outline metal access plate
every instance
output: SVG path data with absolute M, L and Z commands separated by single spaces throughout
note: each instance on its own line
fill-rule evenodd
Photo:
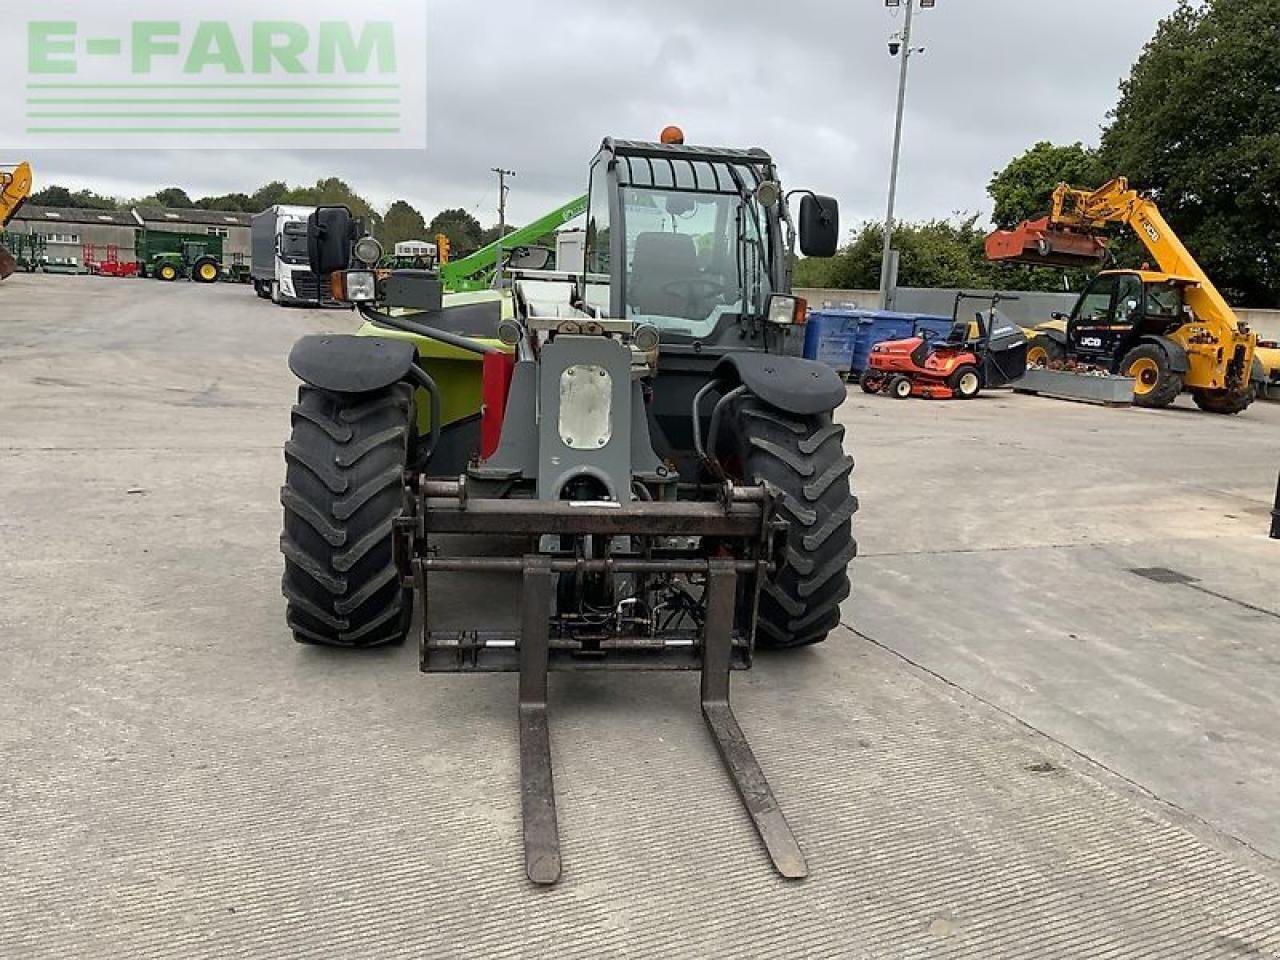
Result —
M 609 371 L 602 366 L 591 364 L 580 364 L 566 367 L 560 377 L 559 430 L 561 440 L 572 450 L 594 450 L 606 446 L 612 436 L 612 403 L 613 381 Z

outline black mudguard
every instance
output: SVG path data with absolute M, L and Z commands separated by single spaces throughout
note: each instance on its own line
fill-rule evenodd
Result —
M 846 400 L 845 384 L 833 369 L 821 363 L 793 356 L 744 352 L 728 354 L 715 369 L 716 379 L 740 384 L 769 405 L 796 416 L 809 416 L 833 411 Z
M 1057 343 L 1065 348 L 1068 346 L 1068 338 L 1065 331 L 1050 327 L 1045 329 L 1037 329 L 1033 331 L 1033 335 L 1037 336 L 1042 335 Z
M 345 335 L 316 335 L 305 337 L 296 343 L 289 356 L 289 367 L 298 378 L 312 386 L 341 393 L 365 393 L 383 389 L 407 376 L 417 357 L 416 347 L 410 342 L 399 339 Z
M 1186 374 L 1189 370 L 1189 362 L 1187 354 L 1183 347 L 1168 337 L 1158 336 L 1143 336 L 1138 343 L 1151 343 L 1159 346 L 1164 350 L 1169 361 L 1171 371 L 1178 374 Z

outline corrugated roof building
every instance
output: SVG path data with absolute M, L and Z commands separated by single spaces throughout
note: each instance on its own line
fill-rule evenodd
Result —
M 162 231 L 223 237 L 224 254 L 227 262 L 234 262 L 238 254 L 247 264 L 251 249 L 250 234 L 251 214 L 208 210 L 146 207 L 110 211 L 75 208 L 56 208 L 26 204 L 21 209 L 6 229 L 19 233 L 34 233 L 46 236 L 47 256 L 53 262 L 83 266 L 86 261 L 100 262 L 109 259 L 112 252 L 121 263 L 136 260 L 135 245 L 136 231 L 140 228 Z

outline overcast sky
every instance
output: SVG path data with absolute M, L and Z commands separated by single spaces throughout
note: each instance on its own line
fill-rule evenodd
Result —
M 430 0 L 428 150 L 421 152 L 66 151 L 34 154 L 39 184 L 60 183 L 120 196 L 140 196 L 162 186 L 181 185 L 193 196 L 255 189 L 270 178 L 299 185 L 337 174 L 380 207 L 403 196 L 430 217 L 444 206 L 465 206 L 487 226 L 496 221 L 495 165 L 515 169 L 509 219 L 520 224 L 585 191 L 588 162 L 603 135 L 652 140 L 668 122 L 681 125 L 690 143 L 766 147 L 778 158 L 785 185 L 832 193 L 842 201 L 845 226 L 883 217 L 898 65 L 887 53 L 887 39 L 902 23 L 880 0 L 659 0 L 628 4 L 579 0 L 493 0 L 465 3 Z M 916 41 L 928 51 L 912 60 L 900 190 L 899 216 L 910 219 L 989 210 L 985 189 L 992 172 L 1037 140 L 1096 143 L 1106 112 L 1115 104 L 1118 84 L 1175 0 L 937 0 L 937 8 L 916 15 Z

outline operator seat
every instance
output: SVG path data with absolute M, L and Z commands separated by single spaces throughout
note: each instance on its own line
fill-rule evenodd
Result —
M 702 316 L 689 316 L 692 307 L 689 286 L 676 286 L 673 291 L 671 285 L 701 279 L 693 236 L 663 232 L 646 232 L 637 235 L 629 284 L 629 298 L 631 308 L 639 314 L 698 319 Z

